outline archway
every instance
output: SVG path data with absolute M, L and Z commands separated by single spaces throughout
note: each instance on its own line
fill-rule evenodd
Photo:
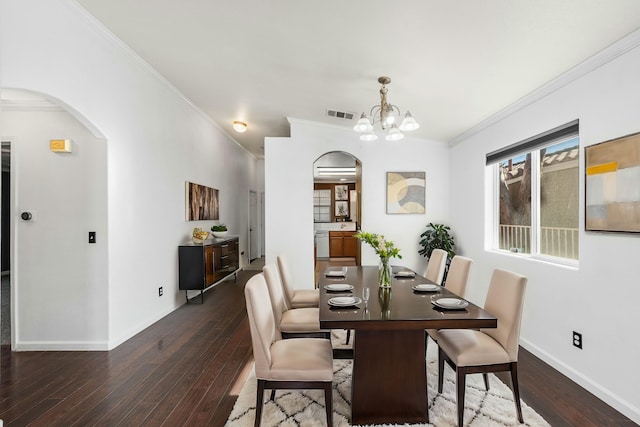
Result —
M 321 271 L 328 265 L 360 265 L 360 242 L 352 236 L 359 230 L 362 219 L 361 202 L 362 196 L 361 163 L 359 159 L 349 153 L 341 151 L 334 151 L 323 154 L 313 164 L 314 190 L 314 236 L 316 268 L 316 272 Z

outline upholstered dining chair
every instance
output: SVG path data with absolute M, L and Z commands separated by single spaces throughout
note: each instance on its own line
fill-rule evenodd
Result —
M 458 425 L 463 426 L 465 386 L 466 374 L 482 373 L 486 389 L 489 390 L 488 372 L 510 371 L 514 399 L 519 422 L 523 423 L 517 375 L 517 365 L 521 319 L 527 278 L 521 275 L 501 269 L 494 269 L 485 302 L 484 309 L 497 318 L 497 328 L 489 328 L 478 330 L 470 330 L 442 329 L 437 332 L 437 340 L 439 348 L 439 368 L 438 393 L 442 393 L 444 366 L 445 361 L 456 371 L 457 391 Z
M 473 260 L 469 258 L 457 255 L 455 255 L 451 261 L 445 287 L 450 291 L 462 298 L 466 297 L 468 283 L 472 264 L 473 264 Z M 428 329 L 427 332 L 430 337 L 435 341 L 437 340 L 437 329 Z
M 273 400 L 276 389 L 324 389 L 324 394 L 327 423 L 329 427 L 333 426 L 332 384 L 333 378 L 333 364 L 332 347 L 329 340 L 314 338 L 296 338 L 283 340 L 269 302 L 269 294 L 264 275 L 260 273 L 249 279 L 245 288 L 246 304 L 250 327 L 257 383 L 255 426 L 260 427 L 265 389 L 272 389 L 271 398 Z
M 263 266 L 263 273 L 268 287 L 269 295 L 275 319 L 282 334 L 286 338 L 293 337 L 313 337 L 330 338 L 330 330 L 320 330 L 319 315 L 319 307 L 291 308 L 288 306 L 284 297 L 283 287 L 276 264 Z
M 319 303 L 319 289 L 312 289 L 296 290 L 294 286 L 288 263 L 288 259 L 286 255 L 282 254 L 277 256 L 277 265 L 284 291 L 284 297 L 287 303 L 290 308 L 295 308 L 318 307 Z
M 441 249 L 434 249 L 429 259 L 426 270 L 425 275 L 426 278 L 439 285 L 441 285 L 443 280 L 448 254 L 447 252 Z

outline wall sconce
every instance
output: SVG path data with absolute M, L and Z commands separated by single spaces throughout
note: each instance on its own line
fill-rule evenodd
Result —
M 52 152 L 65 153 L 72 153 L 72 141 L 68 139 L 51 139 L 50 142 L 50 149 Z

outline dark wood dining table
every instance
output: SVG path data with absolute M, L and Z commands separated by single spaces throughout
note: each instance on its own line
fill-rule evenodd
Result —
M 496 328 L 498 319 L 481 308 L 471 303 L 464 309 L 449 310 L 438 308 L 430 302 L 432 297 L 458 297 L 443 287 L 434 292 L 418 292 L 413 289 L 415 285 L 433 283 L 416 273 L 414 278 L 402 278 L 394 276 L 401 271 L 412 271 L 406 268 L 394 266 L 391 289 L 380 289 L 377 281 L 378 267 L 370 266 L 347 267 L 345 277 L 328 277 L 323 273 L 319 281 L 320 295 L 320 328 L 325 329 L 354 329 L 352 387 L 352 424 L 411 423 L 429 423 L 428 409 L 425 329 L 461 328 Z M 351 296 L 361 298 L 364 286 L 370 289 L 370 297 L 367 305 L 363 302 L 351 307 L 333 307 L 328 304 L 329 299 L 336 296 Z M 353 286 L 352 292 L 329 292 L 324 287 L 330 284 L 348 284 Z

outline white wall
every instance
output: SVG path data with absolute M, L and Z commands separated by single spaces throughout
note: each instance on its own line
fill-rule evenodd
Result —
M 267 138 L 265 142 L 266 245 L 266 263 L 273 263 L 279 253 L 287 254 L 297 288 L 312 288 L 314 276 L 313 181 L 313 162 L 327 152 L 338 151 L 349 152 L 362 163 L 362 230 L 381 234 L 393 241 L 401 250 L 402 260 L 394 260 L 391 264 L 402 264 L 421 272 L 426 266 L 426 259 L 419 255 L 419 236 L 426 228 L 427 223 L 447 221 L 449 214 L 449 148 L 445 143 L 418 139 L 407 136 L 399 142 L 388 142 L 383 139 L 373 142 L 360 142 L 357 134 L 349 129 L 325 126 L 299 120 L 291 119 L 291 138 Z M 418 215 L 386 215 L 386 171 L 426 171 L 426 213 Z M 362 250 L 362 265 L 378 265 L 378 260 L 374 251 L 364 244 Z
M 484 167 L 486 153 L 578 118 L 580 122 L 581 147 L 640 131 L 638 116 L 640 108 L 640 48 L 636 48 L 478 133 L 451 149 L 451 193 L 451 224 L 460 236 L 458 240 L 467 255 L 475 259 L 469 293 L 476 302 L 483 302 L 492 269 L 498 267 L 509 269 L 524 274 L 529 278 L 522 329 L 522 345 L 640 424 L 640 394 L 637 390 L 640 376 L 635 368 L 640 357 L 640 342 L 637 338 L 640 321 L 638 278 L 640 274 L 640 236 L 627 234 L 585 233 L 584 228 L 584 211 L 580 209 L 580 259 L 578 268 L 569 268 L 516 256 L 485 250 L 490 212 L 484 203 L 492 194 L 481 177 L 488 176 Z M 583 350 L 573 347 L 571 340 L 572 330 L 583 333 Z M 584 188 L 584 158 L 581 158 L 580 186 Z M 582 190 L 580 202 L 583 207 L 584 194 Z
M 246 263 L 248 192 L 257 187 L 256 160 L 202 114 L 198 111 L 159 75 L 70 0 L 3 0 L 0 7 L 0 87 L 32 90 L 46 95 L 72 108 L 82 122 L 101 133 L 107 141 L 107 236 L 102 237 L 108 245 L 108 275 L 107 294 L 102 302 L 107 308 L 107 330 L 96 334 L 92 339 L 99 340 L 109 337 L 102 347 L 111 349 L 184 303 L 184 294 L 178 291 L 177 244 L 188 240 L 193 226 L 209 227 L 213 222 L 185 222 L 185 180 L 220 189 L 220 221 L 229 225 L 231 233 L 240 236 L 241 263 Z M 52 322 L 52 327 L 60 326 L 54 316 L 44 320 Z M 79 313 L 74 319 L 78 324 L 86 320 Z M 164 286 L 164 297 L 158 297 L 158 286 Z M 51 283 L 63 292 L 65 283 Z
M 12 259 L 12 271 L 14 310 L 18 316 L 13 323 L 19 349 L 39 348 L 45 342 L 48 348 L 85 349 L 103 346 L 107 340 L 107 306 L 103 303 L 107 298 L 107 187 L 106 142 L 94 136 L 67 112 L 50 112 L 4 111 L 0 117 L 0 128 L 4 136 L 10 136 L 13 162 L 11 190 L 16 196 L 16 204 L 12 212 L 14 252 Z M 49 139 L 72 139 L 73 153 L 54 153 L 49 150 Z M 24 211 L 33 212 L 33 220 L 21 221 L 19 214 Z M 89 245 L 88 231 L 97 232 L 96 243 Z

